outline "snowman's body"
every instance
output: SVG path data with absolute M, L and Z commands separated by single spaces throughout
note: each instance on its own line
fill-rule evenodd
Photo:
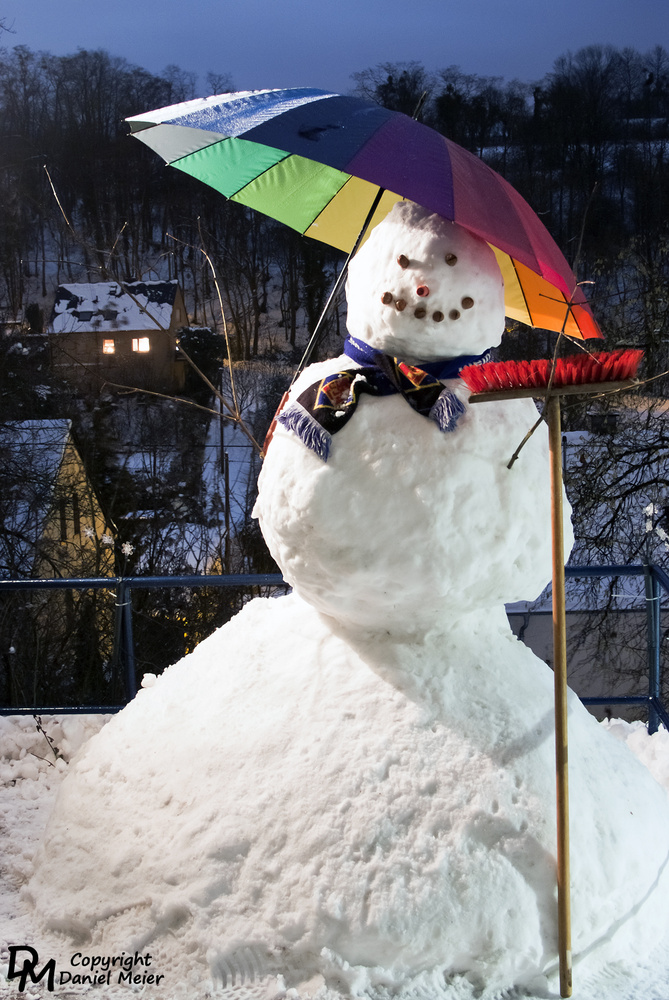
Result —
M 263 466 L 256 512 L 270 551 L 300 595 L 322 611 L 346 623 L 404 634 L 413 633 L 473 611 L 537 596 L 551 577 L 548 450 L 545 432 L 533 435 L 510 470 L 508 460 L 538 416 L 530 399 L 467 405 L 467 387 L 457 378 L 444 383 L 466 406 L 454 432 L 442 432 L 434 421 L 419 414 L 399 395 L 381 398 L 362 396 L 355 414 L 334 437 L 326 463 L 289 429 L 278 424 Z M 352 264 L 347 289 L 350 334 L 382 353 L 413 363 L 480 353 L 498 344 L 505 326 L 502 278 L 491 248 L 457 226 L 403 202 L 375 231 Z M 308 385 L 356 364 L 344 355 L 306 369 L 292 388 L 290 407 Z M 570 523 L 566 523 L 567 549 L 571 547 Z
M 301 996 L 470 998 L 524 984 L 545 996 L 557 973 L 553 696 L 551 670 L 510 634 L 502 602 L 535 595 L 549 578 L 548 477 L 545 436 L 534 435 L 511 471 L 506 461 L 536 416 L 529 401 L 469 406 L 453 432 L 444 432 L 400 397 L 362 398 L 352 418 L 334 435 L 327 463 L 311 451 L 293 431 L 279 426 L 265 461 L 257 510 L 270 548 L 299 594 L 255 602 L 160 677 L 91 741 L 66 778 L 40 849 L 29 891 L 45 927 L 68 939 L 69 950 L 111 955 L 149 948 L 156 968 L 169 974 L 171 961 L 189 965 L 189 996 L 208 996 L 210 976 L 234 986 L 271 975 L 265 997 L 295 985 Z M 573 939 L 576 975 L 616 960 L 630 967 L 667 933 L 669 806 L 666 794 L 644 767 L 570 696 Z M 446 324 L 448 311 L 459 311 L 447 294 L 442 222 L 422 226 L 413 209 L 400 209 L 401 246 L 371 240 L 351 277 L 349 321 L 355 336 L 411 361 L 482 351 L 501 335 L 501 286 L 485 247 L 469 267 L 486 264 L 479 282 L 455 290 L 463 312 Z M 406 324 L 413 286 L 442 318 Z M 352 364 L 348 357 L 312 367 L 293 391 L 293 401 L 314 378 Z M 373 288 L 364 263 L 378 252 L 382 282 Z M 472 244 L 463 237 L 456 254 L 463 262 Z M 421 251 L 437 244 L 442 261 Z
M 321 611 L 345 623 L 402 634 L 414 634 L 472 611 L 537 596 L 550 578 L 549 468 L 545 434 L 534 434 L 511 469 L 506 464 L 538 415 L 530 400 L 470 405 L 453 433 L 442 433 L 434 422 L 414 412 L 400 396 L 380 399 L 363 396 L 354 416 L 334 438 L 326 464 L 293 433 L 278 425 L 262 469 L 256 512 L 270 551 L 297 592 Z M 309 367 L 295 384 L 294 396 L 315 380 L 352 363 L 343 357 Z M 462 383 L 453 390 L 466 401 L 468 394 Z

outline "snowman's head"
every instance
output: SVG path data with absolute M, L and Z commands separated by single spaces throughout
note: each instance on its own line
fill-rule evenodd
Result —
M 351 262 L 347 281 L 348 329 L 350 334 L 384 353 L 411 361 L 444 358 L 465 354 L 478 354 L 499 343 L 503 332 L 505 315 L 503 279 L 494 254 L 489 245 L 463 228 L 410 202 L 398 202 L 386 218 L 375 228 L 367 241 Z

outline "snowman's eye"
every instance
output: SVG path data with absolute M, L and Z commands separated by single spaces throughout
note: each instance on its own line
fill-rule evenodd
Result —
M 402 269 L 408 268 L 410 262 L 408 256 L 402 254 L 397 257 L 397 262 Z
M 457 256 L 453 253 L 450 252 L 445 254 L 445 262 L 450 266 L 454 266 L 457 262 Z

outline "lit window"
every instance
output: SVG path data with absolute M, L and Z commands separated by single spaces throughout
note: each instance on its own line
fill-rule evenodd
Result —
M 145 353 L 150 351 L 150 346 L 149 337 L 143 337 L 141 338 L 134 338 L 132 341 L 132 348 L 133 352 Z
M 104 339 L 103 342 L 103 354 L 115 354 L 115 343 L 113 339 Z

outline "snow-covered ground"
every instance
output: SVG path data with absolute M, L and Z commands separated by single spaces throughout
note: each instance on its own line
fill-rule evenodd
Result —
M 38 728 L 33 717 L 0 717 L 0 876 L 2 887 L 0 898 L 0 996 L 42 1000 L 52 996 L 64 1000 L 85 995 L 101 1000 L 137 994 L 167 1000 L 218 998 L 272 1000 L 298 1000 L 295 989 L 287 989 L 279 976 L 265 975 L 253 966 L 253 956 L 249 954 L 246 970 L 239 970 L 235 981 L 226 988 L 191 986 L 185 970 L 181 978 L 178 969 L 171 968 L 169 978 L 158 986 L 81 985 L 71 980 L 61 987 L 56 976 L 54 993 L 48 990 L 46 977 L 36 985 L 29 981 L 24 992 L 18 990 L 19 980 L 6 981 L 10 945 L 31 945 L 40 955 L 39 969 L 53 954 L 53 937 L 45 946 L 22 890 L 32 872 L 32 860 L 63 777 L 77 751 L 108 722 L 108 716 L 43 716 L 41 722 L 52 745 Z M 669 1000 L 669 958 L 661 952 L 632 972 L 611 967 L 597 975 L 584 978 L 575 973 L 574 1000 Z M 614 721 L 601 724 L 627 745 L 669 791 L 669 734 L 663 729 L 650 738 L 643 724 Z M 77 948 L 63 942 L 63 954 L 56 968 L 74 973 L 86 971 L 86 947 Z M 451 988 L 453 1000 L 471 1000 L 495 995 L 476 991 L 465 978 Z M 556 997 L 555 990 L 547 989 L 535 994 L 523 991 L 501 994 L 506 1000 Z M 316 983 L 300 996 L 334 1000 L 334 994 Z M 420 983 L 410 995 L 417 1000 L 430 1000 L 430 990 Z M 376 995 L 386 1000 L 392 994 L 382 991 Z M 78 965 L 69 963 L 79 952 Z M 129 829 L 133 818 L 127 818 Z

